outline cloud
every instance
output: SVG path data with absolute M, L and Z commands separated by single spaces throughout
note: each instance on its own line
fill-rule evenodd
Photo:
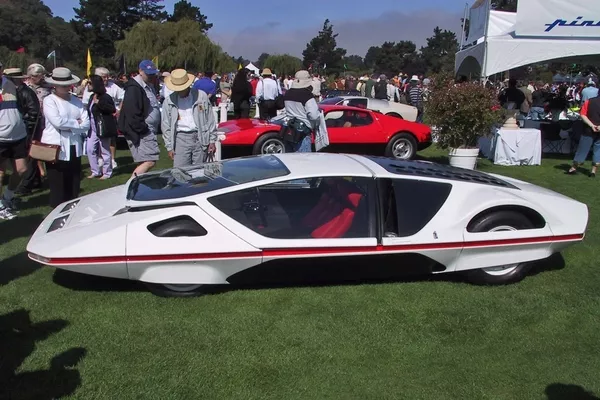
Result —
M 370 46 L 377 46 L 387 41 L 411 40 L 419 47 L 426 44 L 426 38 L 431 36 L 436 26 L 456 32 L 459 40 L 460 24 L 460 14 L 435 10 L 422 10 L 407 14 L 397 11 L 387 12 L 376 18 L 360 20 L 332 20 L 335 33 L 338 33 L 337 42 L 339 46 L 348 50 L 348 55 L 355 54 L 364 56 Z M 291 30 L 284 30 L 281 24 L 269 22 L 260 26 L 247 27 L 237 32 L 208 32 L 211 39 L 220 44 L 224 50 L 233 56 L 240 56 L 255 61 L 262 52 L 273 54 L 287 53 L 300 57 L 308 41 L 316 36 L 322 25 L 316 25 L 306 28 Z

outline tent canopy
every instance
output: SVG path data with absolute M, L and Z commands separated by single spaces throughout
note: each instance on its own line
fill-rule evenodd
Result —
M 254 64 L 250 62 L 245 68 L 249 70 L 255 74 L 260 74 L 260 70 Z
M 517 20 L 517 13 L 490 11 L 489 15 L 487 36 L 479 39 L 476 44 L 457 52 L 455 60 L 455 71 L 456 75 L 488 77 L 495 74 L 526 65 L 548 61 L 579 63 L 595 63 L 600 62 L 600 38 L 551 37 L 549 38 L 519 37 L 515 35 L 515 27 Z

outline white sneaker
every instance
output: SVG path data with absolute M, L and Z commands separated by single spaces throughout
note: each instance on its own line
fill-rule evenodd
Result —
M 98 167 L 101 168 L 103 167 L 104 163 L 103 159 L 102 158 L 98 158 Z
M 17 215 L 12 212 L 11 211 L 11 210 L 3 205 L 0 205 L 0 220 L 11 220 L 17 217 Z
M 112 168 L 115 169 L 119 166 L 118 165 L 117 163 L 113 158 L 112 163 Z

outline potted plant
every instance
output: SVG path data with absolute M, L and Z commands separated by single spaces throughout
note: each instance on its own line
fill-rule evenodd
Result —
M 426 103 L 425 115 L 429 124 L 435 127 L 438 147 L 449 150 L 450 165 L 474 170 L 479 152 L 479 138 L 489 134 L 500 118 L 497 98 L 495 92 L 478 83 L 463 83 L 457 84 L 449 83 L 447 79 L 435 79 L 435 84 Z

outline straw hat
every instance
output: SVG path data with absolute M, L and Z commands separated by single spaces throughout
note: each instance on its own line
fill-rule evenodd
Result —
M 76 84 L 80 82 L 80 78 L 72 74 L 68 68 L 62 67 L 57 67 L 52 72 L 52 76 L 44 79 L 48 84 L 56 86 L 70 86 Z
M 292 88 L 296 89 L 300 89 L 309 87 L 313 85 L 313 81 L 309 72 L 305 70 L 300 70 L 295 74 L 295 78 L 292 84 Z
M 8 68 L 4 70 L 4 75 L 10 78 L 17 78 L 22 79 L 27 78 L 27 76 L 23 74 L 22 69 L 20 68 Z
M 165 77 L 164 82 L 168 89 L 176 92 L 180 92 L 185 90 L 189 88 L 194 83 L 195 77 L 194 75 L 189 73 L 184 69 L 176 69 L 171 72 L 170 76 Z
M 268 76 L 273 75 L 271 70 L 268 68 L 264 68 L 262 72 L 262 76 Z

